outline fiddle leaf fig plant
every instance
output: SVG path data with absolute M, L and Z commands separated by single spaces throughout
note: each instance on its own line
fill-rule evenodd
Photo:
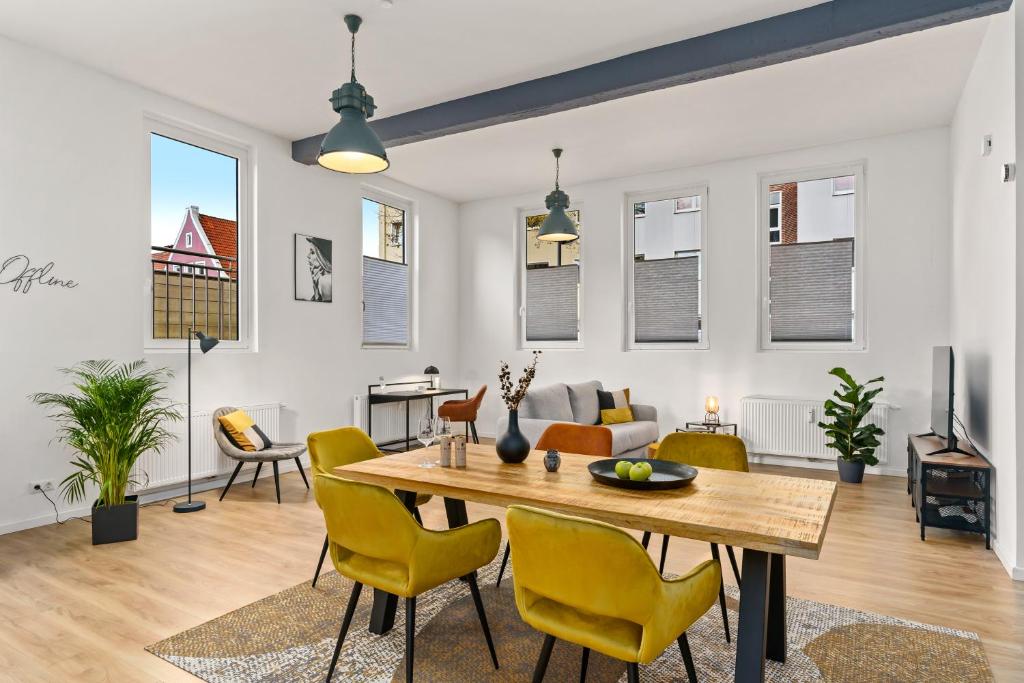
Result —
M 877 437 L 882 436 L 885 432 L 874 424 L 861 424 L 874 405 L 873 400 L 884 389 L 880 386 L 869 388 L 871 384 L 879 384 L 884 381 L 884 377 L 877 377 L 860 385 L 845 368 L 837 367 L 828 372 L 840 380 L 840 389 L 833 392 L 834 399 L 827 399 L 824 404 L 825 414 L 831 421 L 819 421 L 818 426 L 823 429 L 830 440 L 826 445 L 837 450 L 843 461 L 868 465 L 876 465 L 878 461 L 874 454 L 880 443 Z

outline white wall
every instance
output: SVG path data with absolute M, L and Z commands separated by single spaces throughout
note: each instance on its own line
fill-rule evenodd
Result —
M 947 274 L 949 263 L 948 129 L 942 128 L 565 188 L 574 202 L 583 204 L 584 350 L 544 351 L 536 384 L 598 378 L 609 388 L 630 387 L 636 401 L 658 407 L 662 434 L 703 415 L 703 398 L 710 393 L 720 397 L 726 421 L 739 418 L 739 398 L 753 393 L 827 398 L 835 385 L 827 370 L 841 364 L 863 379 L 883 373 L 887 378 L 885 399 L 902 407 L 891 422 L 890 472 L 905 467 L 905 435 L 927 429 L 932 345 L 948 343 Z M 758 352 L 755 252 L 758 174 L 862 160 L 867 163 L 867 222 L 868 352 Z M 624 351 L 622 259 L 624 194 L 686 185 L 709 183 L 708 328 L 710 351 Z M 460 207 L 461 319 L 460 353 L 464 379 L 472 388 L 485 383 L 492 387 L 480 421 L 484 432 L 493 432 L 502 407 L 496 388 L 497 361 L 512 360 L 514 369 L 529 353 L 516 349 L 513 238 L 517 207 L 534 205 L 545 192 L 540 183 L 535 194 L 470 202 Z
M 35 286 L 27 296 L 0 285 L 0 449 L 3 475 L 0 479 L 0 532 L 52 521 L 52 510 L 41 496 L 29 493 L 30 480 L 62 479 L 69 471 L 67 450 L 50 442 L 54 429 L 42 410 L 26 400 L 29 393 L 63 387 L 55 368 L 89 358 L 137 359 L 143 356 L 143 316 L 149 252 L 147 141 L 143 125 L 144 111 L 171 117 L 252 144 L 255 156 L 258 280 L 258 354 L 215 351 L 199 360 L 192 395 L 197 408 L 279 401 L 288 404 L 282 419 L 282 437 L 301 441 L 309 431 L 352 423 L 352 396 L 381 375 L 392 377 L 416 374 L 431 363 L 450 374 L 456 366 L 455 330 L 441 321 L 455 309 L 457 209 L 453 203 L 377 176 L 371 182 L 414 201 L 418 215 L 421 319 L 418 351 L 364 350 L 360 348 L 360 265 L 361 243 L 360 180 L 292 162 L 289 142 L 5 39 L 0 39 L 0 88 L 5 94 L 0 114 L 0 259 L 26 253 L 38 266 L 54 260 L 55 275 L 81 283 L 71 290 Z M 327 305 L 293 301 L 293 232 L 334 239 L 334 302 Z M 176 370 L 173 399 L 185 401 L 184 354 L 146 354 L 147 360 Z
M 1008 569 L 1015 566 L 1017 523 L 1015 376 L 1016 276 L 1016 202 L 1014 185 L 1000 182 L 1000 166 L 1015 155 L 1013 84 L 1013 21 L 1010 13 L 993 17 L 956 112 L 951 131 L 952 191 L 953 201 L 951 309 L 951 340 L 956 356 L 956 409 L 973 440 L 994 465 L 994 545 L 998 556 Z M 982 157 L 983 136 L 993 135 L 993 154 Z

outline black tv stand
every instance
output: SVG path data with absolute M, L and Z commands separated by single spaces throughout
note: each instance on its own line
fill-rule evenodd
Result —
M 958 443 L 958 439 L 955 435 L 951 435 L 947 440 L 932 431 L 926 433 L 915 435 L 918 438 L 937 437 L 945 442 L 945 447 L 928 453 L 926 455 L 938 455 L 948 453 L 953 453 L 965 455 L 974 455 L 973 453 L 959 448 Z

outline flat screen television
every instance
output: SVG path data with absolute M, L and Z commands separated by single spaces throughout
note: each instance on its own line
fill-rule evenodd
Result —
M 931 434 L 946 440 L 946 446 L 932 454 L 951 452 L 964 453 L 957 446 L 957 438 L 954 427 L 954 354 L 951 346 L 938 346 L 933 348 L 931 408 L 931 415 L 930 422 Z

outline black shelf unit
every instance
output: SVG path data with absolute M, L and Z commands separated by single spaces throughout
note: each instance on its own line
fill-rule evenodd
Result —
M 908 489 L 920 528 L 921 540 L 925 540 L 927 527 L 951 529 L 981 534 L 985 537 L 986 549 L 990 548 L 990 500 L 991 466 L 983 457 L 972 451 L 968 453 L 935 453 L 945 446 L 945 440 L 936 437 L 910 436 L 908 440 Z

